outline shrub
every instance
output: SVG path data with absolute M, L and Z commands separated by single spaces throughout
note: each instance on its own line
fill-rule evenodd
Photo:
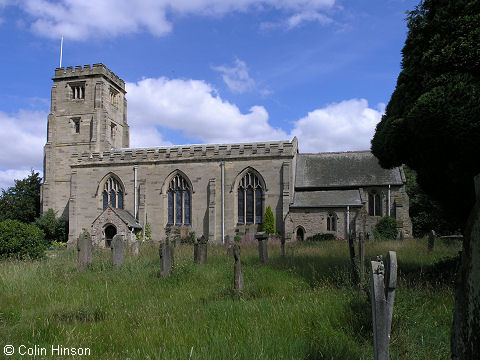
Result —
M 266 232 L 268 234 L 274 234 L 275 232 L 275 222 L 273 213 L 270 206 L 268 206 L 265 212 L 265 216 L 264 217 L 262 230 Z
M 6 220 L 0 223 L 0 259 L 12 258 L 23 259 L 36 259 L 44 256 L 46 247 L 44 241 L 45 233 L 35 225 L 25 224 L 16 220 Z
M 67 224 L 66 219 L 62 217 L 56 218 L 56 212 L 52 209 L 48 209 L 42 216 L 36 219 L 34 224 L 44 232 L 45 236 L 45 241 L 46 245 L 51 245 L 54 241 L 58 243 L 67 241 Z
M 237 235 L 234 236 L 234 242 L 238 243 L 241 242 L 242 238 L 241 236 L 237 234 Z
M 317 234 L 307 237 L 306 241 L 327 241 L 336 240 L 336 236 L 332 233 L 317 233 Z
M 397 223 L 395 218 L 389 216 L 385 216 L 379 220 L 379 221 L 376 225 L 373 231 L 375 239 L 381 239 L 379 238 L 388 239 L 396 239 L 398 234 Z

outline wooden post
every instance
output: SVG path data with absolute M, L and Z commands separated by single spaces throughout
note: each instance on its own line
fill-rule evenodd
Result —
M 365 262 L 364 245 L 364 233 L 360 231 L 359 236 L 358 246 L 359 260 L 359 282 L 358 286 L 359 296 L 363 296 L 364 292 L 362 287 L 365 277 L 365 271 L 364 266 Z
M 354 238 L 348 234 L 347 233 L 349 249 L 350 255 L 351 269 L 352 283 L 357 286 L 359 282 L 359 278 L 358 271 L 355 259 L 355 253 Z
M 372 314 L 374 337 L 374 350 L 375 360 L 389 360 L 389 347 L 394 300 L 397 277 L 397 260 L 395 251 L 389 251 L 386 260 L 387 266 L 385 268 L 381 257 L 377 257 L 377 261 L 371 261 L 371 284 Z
M 434 247 L 436 234 L 434 230 L 432 230 L 429 232 L 428 239 L 428 251 L 430 252 L 434 250 Z

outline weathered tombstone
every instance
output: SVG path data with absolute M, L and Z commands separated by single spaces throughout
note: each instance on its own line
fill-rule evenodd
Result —
M 111 261 L 113 265 L 119 266 L 123 265 L 125 253 L 125 249 L 126 245 L 125 243 L 124 236 L 120 234 L 116 234 L 113 238 L 111 244 Z
M 257 232 L 255 236 L 255 237 L 258 241 L 259 259 L 261 263 L 267 263 L 268 261 L 268 249 L 267 245 L 268 235 L 266 232 Z
M 236 243 L 235 243 L 231 245 L 231 246 L 233 250 L 233 255 L 235 260 L 234 267 L 234 293 L 237 294 L 244 290 L 244 281 L 243 272 L 241 264 L 241 257 L 240 246 Z
M 88 265 L 92 263 L 93 259 L 92 254 L 92 242 L 90 234 L 87 230 L 83 229 L 82 233 L 79 236 L 77 240 L 77 249 L 78 253 L 77 264 L 77 270 L 81 270 L 85 269 Z
M 132 242 L 131 247 L 131 252 L 133 256 L 138 256 L 139 254 L 140 248 L 142 243 L 139 241 L 134 241 L 136 242 Z
M 436 234 L 434 230 L 432 230 L 429 232 L 428 239 L 428 251 L 433 251 L 434 249 Z
M 206 238 L 203 234 L 198 241 L 196 245 L 197 247 L 197 263 L 202 264 L 206 264 L 207 260 L 207 240 Z
M 355 247 L 354 242 L 355 240 L 353 235 L 347 234 L 348 240 L 351 268 L 351 279 L 353 284 L 357 285 L 359 282 L 359 278 L 358 269 L 356 264 Z
M 375 261 L 371 261 L 371 292 L 372 314 L 374 337 L 374 350 L 375 360 L 389 360 L 389 347 L 393 310 L 395 291 L 397 279 L 397 265 L 396 252 L 390 250 L 388 253 L 385 267 L 380 257 Z
M 174 245 L 169 242 L 168 236 L 165 241 L 160 243 L 159 249 L 159 253 L 161 265 L 160 277 L 167 277 L 173 269 L 174 261 Z

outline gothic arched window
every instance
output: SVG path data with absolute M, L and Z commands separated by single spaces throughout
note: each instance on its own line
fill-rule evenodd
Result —
M 178 174 L 171 179 L 167 192 L 168 202 L 168 220 L 167 225 L 172 226 L 190 225 L 191 221 L 191 190 L 189 185 L 185 178 L 182 175 Z
M 336 225 L 337 221 L 336 216 L 334 213 L 329 213 L 327 217 L 327 231 L 336 231 L 337 227 Z
M 124 191 L 122 186 L 119 180 L 112 176 L 110 176 L 105 183 L 103 193 L 103 210 L 105 210 L 109 204 L 114 208 L 118 208 L 123 209 L 124 205 Z
M 263 207 L 263 191 L 262 186 L 256 174 L 252 172 L 247 172 L 240 181 L 238 187 L 238 225 L 249 224 L 258 224 L 262 223 Z
M 368 205 L 369 215 L 372 216 L 382 216 L 381 198 L 379 194 L 375 191 L 373 191 L 369 193 L 369 195 L 368 200 L 369 198 Z

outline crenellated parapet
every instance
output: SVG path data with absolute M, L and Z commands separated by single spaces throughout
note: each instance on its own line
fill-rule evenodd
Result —
M 69 79 L 81 80 L 82 78 L 86 78 L 100 75 L 117 85 L 119 89 L 125 92 L 125 82 L 103 64 L 98 62 L 97 64 L 80 66 L 61 68 L 55 68 L 55 74 L 54 81 Z
M 286 141 L 246 143 L 220 144 L 188 145 L 184 145 L 165 147 L 143 148 L 129 148 L 113 149 L 109 151 L 78 154 L 76 157 L 76 162 L 71 166 L 86 166 L 115 163 L 115 164 L 168 162 L 171 161 L 179 162 L 183 161 L 187 162 L 196 161 L 216 161 L 232 159 L 246 159 L 265 158 L 272 157 L 276 158 L 280 157 L 291 158 L 297 153 L 297 144 L 296 137 L 292 142 Z

